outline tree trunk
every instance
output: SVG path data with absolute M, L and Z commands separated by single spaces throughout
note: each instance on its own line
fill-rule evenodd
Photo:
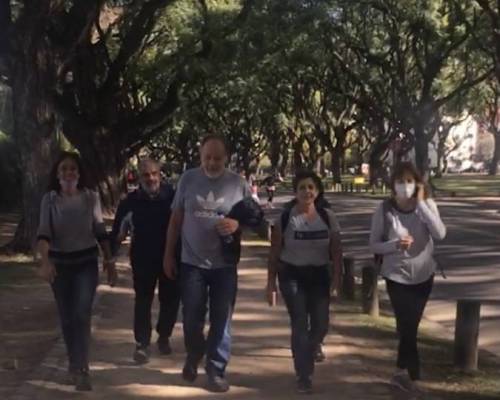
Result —
M 488 174 L 492 176 L 496 175 L 498 171 L 498 163 L 500 160 L 500 132 L 497 132 L 493 135 L 494 139 L 494 148 L 493 157 L 490 163 Z
M 18 152 L 19 163 L 22 174 L 21 188 L 22 192 L 22 200 L 21 205 L 22 219 L 16 230 L 13 240 L 4 247 L 5 251 L 30 253 L 32 249 L 39 220 L 39 213 L 41 197 L 47 186 L 49 172 L 52 166 L 58 147 L 56 136 L 56 119 L 50 96 L 55 86 L 55 78 L 56 64 L 58 59 L 47 45 L 44 36 L 46 27 L 41 22 L 42 18 L 31 8 L 24 22 L 27 31 L 21 31 L 12 46 L 16 49 L 9 62 L 10 83 L 12 90 L 12 101 L 14 121 L 13 136 Z
M 415 127 L 415 143 L 416 167 L 424 177 L 428 177 L 429 167 L 429 154 L 428 149 L 429 145 L 425 131 L 422 125 Z
M 95 142 L 83 141 L 86 137 L 83 127 L 79 127 L 66 123 L 65 126 L 65 132 L 71 132 L 71 141 L 79 150 L 91 185 L 97 189 L 100 195 L 104 209 L 111 210 L 119 202 L 122 191 L 123 176 L 127 160 L 118 141 L 107 141 Z M 94 134 L 89 137 L 97 138 L 100 137 L 109 137 L 109 134 L 103 135 Z
M 14 138 L 19 152 L 18 156 L 22 173 L 21 190 L 22 194 L 21 209 L 22 220 L 17 227 L 13 240 L 4 247 L 3 251 L 12 252 L 32 253 L 36 233 L 39 221 L 39 214 L 41 198 L 47 187 L 49 174 L 58 148 L 55 132 L 55 120 L 51 109 L 43 100 L 39 93 L 35 93 L 31 90 L 35 85 L 28 87 L 28 79 L 23 75 L 15 79 L 13 89 Z

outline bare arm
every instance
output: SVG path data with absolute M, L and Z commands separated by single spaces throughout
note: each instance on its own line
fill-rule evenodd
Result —
M 279 224 L 275 224 L 273 228 L 271 236 L 271 246 L 268 261 L 268 271 L 267 294 L 267 299 L 269 304 L 272 305 L 273 301 L 273 292 L 276 292 L 277 288 L 276 285 L 276 281 L 279 264 L 279 260 L 282 249 L 282 237 L 281 228 Z
M 184 214 L 184 210 L 180 208 L 172 210 L 172 211 L 167 232 L 166 246 L 165 250 L 163 263 L 165 275 L 171 279 L 175 279 L 176 271 L 177 267 L 176 262 L 176 248 L 180 235 L 183 222 Z
M 339 232 L 333 232 L 331 237 L 330 244 L 330 257 L 332 261 L 332 266 L 333 288 L 337 291 L 337 295 L 339 292 L 340 294 L 342 269 L 343 253 L 342 249 L 341 236 Z

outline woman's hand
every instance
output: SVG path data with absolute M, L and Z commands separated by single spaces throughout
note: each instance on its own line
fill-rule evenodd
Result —
M 274 306 L 276 305 L 277 295 L 277 288 L 275 280 L 270 282 L 269 281 L 266 287 L 266 299 L 269 305 L 270 306 Z
M 417 197 L 416 195 L 417 201 L 424 201 L 425 199 L 425 188 L 423 183 L 417 183 L 416 192 L 417 190 Z
M 51 284 L 53 283 L 55 278 L 57 274 L 55 267 L 51 261 L 47 260 L 42 260 L 39 267 L 38 272 L 38 274 L 42 279 Z

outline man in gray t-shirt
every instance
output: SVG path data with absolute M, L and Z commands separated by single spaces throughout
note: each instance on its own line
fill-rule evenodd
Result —
M 229 360 L 231 340 L 230 326 L 237 285 L 236 265 L 226 262 L 223 256 L 222 241 L 237 240 L 232 235 L 240 228 L 237 220 L 225 217 L 236 203 L 252 195 L 248 186 L 242 177 L 225 169 L 227 158 L 226 146 L 223 139 L 217 136 L 209 136 L 203 139 L 200 149 L 201 167 L 186 171 L 180 179 L 172 207 L 172 211 L 167 238 L 167 244 L 164 261 L 164 272 L 170 278 L 174 280 L 179 270 L 182 297 L 184 338 L 187 356 L 182 375 L 186 381 L 192 382 L 196 379 L 198 364 L 206 354 L 206 369 L 209 389 L 215 392 L 226 392 L 230 387 L 224 376 L 226 366 Z M 182 241 L 181 266 L 177 266 L 175 260 L 175 244 L 180 234 Z M 203 333 L 206 311 L 209 303 L 210 327 L 207 340 Z

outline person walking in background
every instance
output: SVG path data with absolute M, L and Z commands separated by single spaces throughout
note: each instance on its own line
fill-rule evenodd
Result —
M 116 268 L 112 258 L 98 195 L 90 190 L 80 157 L 75 153 L 63 151 L 50 172 L 49 190 L 43 197 L 41 205 L 40 222 L 37 234 L 37 250 L 41 257 L 39 271 L 40 276 L 51 285 L 57 305 L 65 344 L 69 361 L 68 369 L 72 383 L 77 391 L 88 391 L 92 389 L 89 373 L 89 353 L 92 305 L 98 282 L 98 242 L 100 243 L 104 256 L 104 269 L 107 273 L 108 283 L 113 287 L 117 280 Z
M 216 392 L 225 392 L 229 390 L 229 384 L 225 375 L 231 352 L 231 322 L 237 288 L 237 274 L 236 267 L 239 260 L 239 252 L 241 228 L 249 214 L 255 214 L 255 207 L 261 212 L 260 208 L 253 200 L 247 183 L 241 176 L 226 169 L 225 165 L 228 159 L 227 148 L 223 138 L 215 135 L 209 135 L 202 140 L 200 148 L 201 167 L 188 170 L 180 178 L 172 208 L 172 214 L 168 230 L 167 244 L 164 261 L 165 274 L 173 280 L 179 274 L 182 295 L 184 340 L 187 353 L 186 359 L 182 372 L 183 379 L 189 382 L 196 381 L 200 361 L 206 356 L 206 369 L 209 390 Z M 180 235 L 182 239 L 182 258 L 179 266 L 175 258 L 175 246 Z M 203 332 L 208 307 L 210 327 L 206 340 Z M 256 225 L 263 216 L 247 219 Z
M 267 207 L 272 208 L 273 208 L 273 202 L 274 196 L 276 189 L 276 175 L 272 174 L 268 176 L 261 182 L 265 185 L 265 188 L 268 196 L 267 203 Z
M 121 201 L 118 207 L 110 236 L 113 249 L 113 255 L 117 253 L 120 244 L 129 232 L 131 236 L 130 260 L 132 268 L 135 297 L 134 310 L 134 335 L 136 344 L 133 356 L 134 361 L 139 364 L 144 364 L 148 362 L 150 357 L 150 344 L 152 332 L 151 317 L 151 309 L 156 287 L 158 285 L 158 298 L 160 307 L 156 330 L 158 334 L 157 344 L 160 354 L 165 355 L 171 354 L 170 338 L 177 319 L 180 300 L 180 290 L 177 282 L 166 277 L 163 271 L 163 255 L 165 250 L 166 234 L 171 211 L 171 206 L 174 196 L 174 189 L 170 184 L 161 182 L 161 169 L 158 161 L 151 159 L 142 159 L 139 164 L 139 188 L 133 192 L 129 193 L 125 199 Z
M 328 331 L 329 321 L 331 289 L 339 292 L 340 288 L 342 261 L 342 252 L 339 223 L 323 196 L 323 186 L 320 178 L 311 171 L 300 171 L 293 179 L 293 188 L 296 198 L 286 205 L 272 232 L 268 269 L 267 300 L 271 306 L 274 302 L 276 290 L 276 277 L 290 317 L 291 329 L 291 345 L 297 382 L 297 388 L 300 393 L 312 393 L 312 379 L 315 357 Z
M 421 377 L 419 354 L 417 348 L 417 337 L 419 324 L 432 289 L 436 265 L 433 255 L 434 249 L 434 240 L 443 240 L 446 234 L 446 228 L 442 221 L 436 204 L 428 195 L 421 176 L 410 162 L 402 162 L 396 166 L 391 178 L 392 196 L 381 203 L 376 210 L 372 218 L 370 237 L 370 250 L 381 258 L 381 274 L 385 279 L 388 293 L 395 315 L 399 340 L 397 368 L 391 380 L 392 385 L 406 391 L 419 391 L 422 387 L 417 383 Z

